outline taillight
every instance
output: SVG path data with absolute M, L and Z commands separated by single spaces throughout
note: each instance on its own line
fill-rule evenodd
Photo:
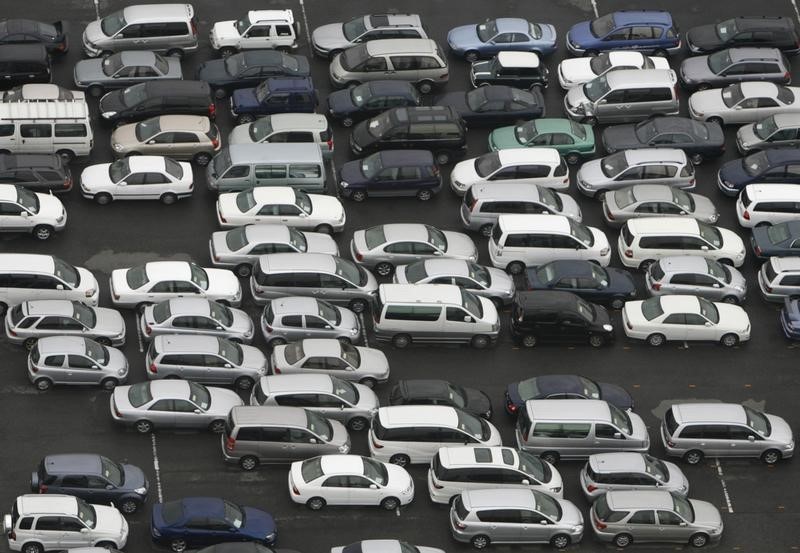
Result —
M 113 295 L 113 296 L 115 300 L 119 300 L 120 299 L 120 295 L 119 295 L 114 292 Z
M 467 527 L 464 523 L 458 520 L 457 519 L 454 523 L 456 527 L 463 530 L 464 529 Z
M 333 138 L 331 138 L 327 140 L 327 145 L 329 150 L 332 150 L 333 148 Z
M 215 118 L 216 111 L 216 107 L 214 103 L 210 103 L 208 110 L 209 115 L 208 116 L 211 120 Z
M 651 285 L 652 290 L 656 291 L 660 291 L 661 287 L 661 283 L 655 282 L 654 281 Z
M 10 329 L 8 331 L 11 336 L 16 337 L 17 335 L 17 334 L 14 330 Z
M 607 525 L 598 519 L 596 520 L 595 521 L 595 527 L 599 530 L 603 530 L 607 528 Z
M 282 374 L 281 369 L 279 367 L 275 366 L 274 368 L 273 366 L 273 374 Z
M 151 335 L 152 331 L 152 329 L 150 325 L 148 323 L 145 328 L 145 332 L 148 336 Z
M 214 149 L 218 148 L 220 143 L 218 138 L 212 138 L 211 140 L 211 144 Z
M 113 408 L 115 416 L 118 418 L 122 418 L 122 414 L 121 413 L 118 409 L 115 401 L 112 401 Z
M 789 73 L 788 71 L 784 73 L 784 81 L 789 82 L 791 78 L 790 71 Z
M 264 327 L 265 332 L 269 333 L 273 332 L 273 327 L 271 327 L 268 323 L 267 325 L 265 322 Z
M 381 449 L 385 446 L 383 446 L 375 441 L 376 440 L 372 440 L 372 442 L 373 448 L 377 449 Z
M 588 492 L 592 492 L 598 489 L 594 484 L 590 484 L 588 485 L 587 486 L 587 490 Z
M 433 166 L 431 171 L 433 176 L 439 176 L 440 172 L 438 166 Z
M 750 220 L 750 215 L 748 210 L 745 210 L 743 214 L 743 219 L 748 220 Z
M 689 184 L 690 186 L 694 186 L 696 184 L 696 180 L 697 179 L 694 178 L 690 179 Z
M 35 365 L 31 365 L 30 370 L 34 373 L 38 373 L 39 369 Z
M 363 254 L 357 251 L 355 251 L 355 255 L 356 261 L 363 261 L 364 256 L 363 255 Z
M 447 80 L 449 78 L 449 74 L 447 73 L 444 74 L 440 76 L 440 80 Z
M 56 50 L 61 52 L 65 51 L 66 47 L 66 43 L 65 42 L 61 42 L 56 48 Z
M 507 406 L 508 410 L 512 413 L 516 412 L 518 410 L 518 406 L 514 403 L 510 401 L 507 404 Z
M 445 487 L 443 486 L 438 484 L 434 481 L 435 482 L 432 482 L 434 488 L 437 489 L 442 489 Z
M 765 284 L 765 288 L 768 293 L 772 293 L 772 287 Z
M 668 440 L 667 441 L 667 445 L 671 447 L 675 447 L 676 444 Z
M 606 215 L 609 220 L 615 220 L 615 218 L 611 212 L 608 206 L 609 205 L 606 205 L 604 206 Z
M 196 36 L 197 34 L 197 27 L 195 21 L 193 17 L 190 22 L 191 26 L 191 30 L 192 34 Z
M 755 252 L 757 256 L 761 256 L 762 254 L 762 250 L 759 246 L 755 246 L 754 249 Z
M 235 438 L 229 437 L 228 437 L 225 443 L 225 447 L 227 452 L 232 452 L 235 446 L 236 441 Z
M 10 540 L 16 540 L 16 537 L 15 532 L 12 531 L 8 533 L 8 536 Z
M 300 495 L 300 493 L 298 489 L 293 484 L 292 488 L 292 492 L 296 495 Z
M 71 175 L 67 175 L 64 180 L 63 188 L 65 189 L 69 189 L 71 188 L 73 183 L 72 180 Z
M 44 484 L 40 484 L 39 489 L 39 493 L 42 494 L 47 492 L 48 488 L 48 486 Z
M 624 253 L 625 256 L 629 258 L 631 258 L 633 257 L 633 253 L 631 249 L 626 249 Z
M 633 330 L 633 327 L 630 321 L 626 321 L 626 325 L 629 330 Z
M 477 198 L 474 198 L 473 196 L 473 198 L 469 204 L 468 207 L 471 213 L 477 203 Z
M 149 371 L 153 374 L 157 374 L 157 366 L 154 362 L 149 365 Z

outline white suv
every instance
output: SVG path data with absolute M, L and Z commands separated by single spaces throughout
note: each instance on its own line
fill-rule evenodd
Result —
M 3 521 L 4 531 L 7 535 L 9 547 L 12 551 L 21 551 L 25 553 L 40 553 L 51 550 L 61 550 L 83 546 L 96 546 L 108 548 L 122 549 L 126 544 L 129 532 L 129 526 L 122 514 L 114 507 L 90 504 L 83 500 L 74 496 L 54 494 L 29 494 L 17 497 L 12 509 L 12 514 L 5 514 Z
M 0 232 L 31 232 L 36 239 L 45 240 L 51 237 L 53 232 L 63 230 L 66 225 L 67 215 L 64 206 L 60 200 L 52 195 L 33 192 L 23 187 L 11 184 L 0 184 Z
M 297 39 L 298 27 L 295 22 L 292 10 L 255 10 L 249 11 L 241 19 L 217 22 L 213 25 L 210 35 L 210 41 L 213 48 L 220 51 L 222 56 L 226 57 L 238 51 L 248 49 L 276 49 L 284 51 L 297 48 Z

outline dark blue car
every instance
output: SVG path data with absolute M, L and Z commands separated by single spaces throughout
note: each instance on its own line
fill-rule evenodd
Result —
M 722 193 L 735 198 L 745 186 L 755 183 L 764 184 L 770 183 L 781 184 L 800 184 L 800 149 L 794 148 L 774 148 L 764 150 L 745 157 L 729 161 L 723 164 L 718 173 L 718 187 Z
M 567 48 L 574 55 L 594 55 L 600 52 L 619 49 L 633 50 L 665 56 L 679 52 L 681 45 L 681 39 L 677 28 L 674 24 L 670 13 L 662 10 L 622 10 L 605 15 L 594 20 L 581 22 L 573 26 L 568 32 L 566 39 Z
M 318 103 L 318 97 L 311 77 L 273 77 L 265 80 L 255 88 L 236 89 L 231 96 L 230 105 L 232 115 L 238 124 L 253 122 L 259 116 L 268 115 L 276 113 L 313 113 Z
M 795 220 L 768 226 L 756 227 L 752 229 L 751 244 L 754 253 L 759 260 L 763 261 L 772 256 L 800 256 L 800 221 Z
M 785 336 L 790 339 L 795 340 L 800 340 L 800 300 L 787 297 L 780 314 L 780 323 Z
M 339 170 L 339 196 L 361 202 L 368 197 L 415 197 L 424 202 L 440 191 L 441 185 L 441 177 L 440 172 L 434 161 L 433 154 L 427 150 L 384 150 L 373 154 L 365 158 L 347 162 Z
M 490 125 L 494 126 L 543 117 L 545 113 L 544 97 L 540 89 L 535 87 L 528 91 L 504 85 L 486 85 L 473 90 L 447 93 L 436 99 L 433 105 L 438 106 L 448 106 L 454 108 L 463 121 L 469 126 L 483 126 Z
M 376 80 L 345 89 L 331 92 L 327 98 L 328 114 L 341 122 L 343 126 L 350 127 L 356 122 L 372 117 L 394 107 L 401 107 L 420 106 L 422 102 L 420 94 L 410 82 L 389 80 Z
M 585 377 L 577 375 L 543 375 L 507 385 L 505 396 L 505 409 L 508 414 L 515 415 L 523 408 L 527 400 L 540 399 L 601 399 L 623 410 L 633 409 L 634 402 L 628 391 L 617 385 L 594 381 Z
M 277 535 L 276 525 L 271 515 L 261 510 L 242 506 L 220 498 L 206 497 L 190 497 L 179 500 L 155 504 L 152 511 L 151 534 L 153 541 L 158 544 L 169 546 L 174 552 L 179 553 L 189 548 L 198 548 L 225 542 L 257 542 L 266 545 L 271 545 L 275 543 Z
M 626 301 L 635 299 L 637 293 L 634 281 L 630 274 L 625 270 L 607 267 L 605 268 L 589 261 L 581 260 L 555 260 L 540 266 L 528 269 L 526 274 L 527 280 L 525 290 L 560 290 L 574 293 L 588 301 L 608 305 L 615 309 L 621 309 Z

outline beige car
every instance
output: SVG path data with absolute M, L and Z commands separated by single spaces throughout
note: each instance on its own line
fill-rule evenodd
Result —
M 165 115 L 151 118 L 140 122 L 123 125 L 114 130 L 111 136 L 111 146 L 116 156 L 145 155 L 161 155 L 181 160 L 190 160 L 201 166 L 206 166 L 221 147 L 220 133 L 216 125 L 210 121 L 208 117 L 191 115 Z

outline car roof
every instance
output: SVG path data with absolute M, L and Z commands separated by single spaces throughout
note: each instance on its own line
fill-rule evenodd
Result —
M 392 284 L 379 284 L 379 295 L 383 303 L 420 303 L 461 304 L 461 288 L 455 285 L 447 284 Z
M 407 81 L 385 80 L 377 80 L 366 83 L 374 95 L 395 95 L 406 92 L 413 94 L 415 90 L 412 84 Z
M 538 55 L 534 52 L 524 52 L 502 51 L 497 54 L 497 59 L 500 64 L 505 67 L 524 67 L 535 68 L 541 66 L 541 61 Z
M 245 406 L 236 406 L 231 410 L 230 417 L 234 420 L 236 424 L 262 424 L 266 422 L 279 422 L 288 426 L 305 426 L 307 422 L 307 415 L 306 410 L 300 407 L 278 406 Z
M 613 66 L 622 65 L 636 65 L 641 64 L 643 59 L 645 56 L 643 53 L 634 51 L 611 51 L 607 53 L 609 60 Z
M 170 311 L 172 315 L 208 315 L 211 310 L 211 300 L 203 298 L 186 297 L 184 298 L 173 298 L 168 300 Z
M 606 501 L 610 510 L 657 509 L 673 510 L 674 506 L 674 501 L 671 494 L 668 491 L 644 490 L 616 491 L 612 490 L 607 492 L 606 497 Z
M 387 242 L 401 241 L 406 240 L 428 242 L 428 225 L 420 223 L 391 223 L 382 225 L 383 232 Z
M 224 502 L 221 498 L 211 497 L 185 497 L 178 500 L 183 508 L 183 521 L 191 517 L 204 514 L 208 516 L 215 515 L 221 515 L 224 511 Z
M 679 295 L 667 295 L 659 296 L 659 303 L 664 314 L 675 313 L 700 313 L 700 302 L 698 296 L 685 294 L 681 294 Z
M 609 85 L 612 89 L 619 88 L 639 88 L 650 87 L 660 85 L 667 85 L 671 87 L 677 83 L 677 77 L 675 72 L 670 69 L 622 69 L 615 71 L 608 72 L 605 76 Z
M 77 498 L 71 495 L 53 494 L 27 494 L 17 497 L 17 503 L 20 515 L 45 514 L 49 513 L 66 514 L 77 514 Z
M 565 274 L 578 277 L 585 276 L 592 276 L 594 267 L 598 267 L 594 263 L 584 260 L 574 260 L 564 259 L 562 260 L 554 260 L 547 263 L 547 265 L 553 267 L 557 276 Z
M 269 304 L 274 314 L 281 315 L 289 313 L 293 314 L 302 313 L 317 313 L 318 309 L 317 298 L 294 296 L 288 296 L 270 300 Z
M 147 155 L 141 156 L 130 156 L 125 158 L 128 162 L 129 167 L 131 172 L 146 172 L 156 170 L 164 171 L 166 166 L 166 160 L 165 156 Z
M 612 13 L 614 21 L 618 26 L 635 24 L 640 23 L 649 23 L 663 25 L 672 25 L 672 17 L 669 12 L 662 10 L 621 10 Z
M 86 350 L 86 339 L 80 336 L 50 336 L 41 338 L 37 341 L 36 346 L 40 354 L 44 355 L 53 353 L 64 354 L 85 354 Z
M 273 76 L 266 79 L 268 89 L 270 93 L 286 91 L 314 91 L 314 86 L 312 78 L 309 76 Z
M 687 163 L 688 159 L 684 151 L 677 148 L 641 148 L 643 149 L 625 150 L 625 157 L 630 165 L 646 164 L 656 162 L 666 162 Z
M 302 347 L 306 356 L 327 356 L 340 357 L 342 350 L 342 344 L 337 339 L 331 338 L 310 338 L 302 340 Z
M 435 166 L 432 152 L 428 150 L 383 150 L 378 153 L 380 160 L 383 167 L 397 167 L 420 166 Z
M 800 271 L 800 257 L 781 257 L 771 256 L 769 261 L 776 272 L 780 273 L 783 272 L 791 272 Z
M 800 113 L 778 113 L 773 116 L 775 123 L 779 128 L 800 126 Z
M 186 380 L 172 379 L 166 379 L 164 380 L 152 380 L 148 382 L 151 395 L 154 400 L 165 398 L 165 399 L 189 397 L 189 386 L 190 382 Z
M 294 271 L 301 270 L 308 270 L 333 273 L 335 270 L 336 259 L 334 255 L 318 253 L 304 253 L 294 252 L 292 253 L 283 253 L 267 254 L 259 256 L 259 266 L 263 272 L 281 271 L 290 270 Z
M 542 310 L 562 310 L 568 307 L 574 308 L 580 298 L 571 292 L 555 290 L 542 290 L 533 292 L 529 291 L 518 292 L 515 297 L 515 303 L 526 312 Z
M 745 188 L 747 197 L 752 201 L 756 200 L 761 201 L 767 200 L 771 201 L 775 200 L 796 201 L 800 195 L 800 185 L 794 184 L 760 184 L 759 183 L 747 185 Z
M 610 473 L 628 470 L 644 470 L 645 466 L 645 461 L 643 455 L 637 452 L 613 452 L 607 453 L 593 454 L 589 456 L 588 463 L 593 471 L 598 472 Z
M 570 229 L 569 219 L 565 216 L 561 215 L 543 214 L 503 214 L 498 217 L 498 224 L 503 231 L 510 232 L 536 230 L 559 231 L 568 233 Z
M 492 465 L 515 466 L 518 464 L 518 456 L 516 451 L 512 447 L 496 446 L 492 447 L 446 447 L 440 448 L 438 452 L 441 464 L 449 468 L 454 468 L 460 466 L 464 466 L 468 467 L 477 465 L 488 466 Z M 514 460 L 511 464 L 505 462 L 503 458 L 504 452 L 507 456 L 510 453 Z
M 779 88 L 775 83 L 767 82 L 746 81 L 739 83 L 742 93 L 745 98 L 754 97 L 777 97 Z M 719 91 L 725 90 L 724 88 Z
M 532 490 L 523 488 L 499 488 L 497 489 L 467 489 L 462 492 L 462 497 L 466 506 L 471 510 L 494 507 L 511 508 L 521 508 L 525 509 L 530 508 L 536 504 L 536 497 Z
M 421 26 L 421 17 L 417 14 L 383 13 L 375 13 L 365 16 L 369 21 L 370 25 L 374 25 L 373 29 L 378 26 L 382 27 L 386 25 L 390 26 Z
M 281 374 L 277 375 L 264 376 L 260 378 L 260 385 L 262 389 L 270 394 L 284 392 L 331 392 L 333 389 L 332 376 L 325 374 Z
M 283 62 L 285 53 L 271 49 L 247 49 L 239 52 L 233 55 L 238 57 L 243 60 L 247 66 L 259 65 L 270 65 Z
M 429 276 L 441 275 L 454 276 L 467 276 L 469 273 L 469 263 L 463 260 L 448 258 L 434 258 L 421 261 L 424 265 L 425 271 Z
M 17 185 L 11 184 L 0 184 L 0 200 L 16 201 L 18 197 Z
M 800 160 L 800 149 L 796 148 L 765 148 L 762 152 L 766 154 L 771 164 L 776 164 L 788 161 L 796 161 Z M 747 158 L 742 158 L 743 160 Z
M 363 473 L 364 467 L 364 460 L 360 455 L 340 454 L 320 455 L 320 467 L 323 473 L 327 475 L 334 474 L 359 474 Z
M 280 113 L 267 116 L 274 131 L 293 129 L 299 129 L 326 130 L 328 127 L 328 121 L 324 115 L 313 113 Z M 291 143 L 284 144 L 287 148 L 295 148 L 297 144 Z
M 632 185 L 631 187 L 633 194 L 637 202 L 648 201 L 671 201 L 673 198 L 673 188 L 667 185 L 651 184 Z
M 423 397 L 427 398 L 433 396 L 443 398 L 448 396 L 449 390 L 449 384 L 447 381 L 438 379 L 405 379 L 398 382 L 398 386 L 403 392 L 405 397 L 410 398 Z
M 487 199 L 500 200 L 509 199 L 538 201 L 540 197 L 539 187 L 535 184 L 515 182 L 481 182 L 470 187 L 470 192 L 475 199 Z
M 494 20 L 499 33 L 506 32 L 520 32 L 527 35 L 530 31 L 530 24 L 528 20 L 521 18 L 496 18 Z
M 431 53 L 438 52 L 438 45 L 434 40 L 427 38 L 403 38 L 401 39 L 381 39 L 368 41 L 366 44 L 368 53 L 372 55 L 397 54 L 406 54 Z M 446 57 L 442 57 L 446 62 Z
M 280 21 L 285 20 L 292 24 L 294 23 L 293 13 L 291 9 L 275 9 L 271 10 L 252 10 L 247 13 L 251 21 L 259 21 L 276 20 Z
M 633 234 L 646 234 L 650 235 L 659 234 L 671 235 L 688 233 L 695 234 L 699 234 L 699 227 L 698 222 L 694 219 L 689 217 L 669 216 L 667 217 L 645 217 L 629 220 L 626 224 L 629 231 Z
M 706 259 L 700 256 L 686 255 L 680 256 L 668 256 L 660 258 L 657 263 L 665 273 L 682 272 L 691 272 L 703 274 L 708 274 L 708 263 Z
M 172 97 L 176 96 L 193 95 L 195 94 L 209 97 L 209 104 L 213 102 L 210 96 L 210 87 L 207 82 L 198 80 L 178 79 L 158 79 L 131 86 L 143 86 L 149 97 L 160 96 L 168 96 Z
M 457 409 L 449 406 L 435 405 L 401 405 L 399 406 L 392 406 L 380 407 L 377 415 L 380 419 L 381 424 L 386 427 L 445 425 L 452 427 L 456 427 L 458 423 Z
M 191 278 L 190 262 L 184 261 L 154 261 L 145 263 L 145 271 L 149 281 L 154 282 L 165 280 L 186 280 Z M 138 159 L 142 156 L 135 156 L 130 159 Z
M 654 125 L 657 130 L 661 132 L 674 131 L 680 131 L 684 132 L 688 131 L 694 133 L 697 128 L 704 128 L 709 125 L 702 121 L 697 121 L 686 117 L 678 116 L 664 116 L 650 119 L 648 122 Z M 633 124 L 632 126 L 638 126 L 638 124 Z
M 281 224 L 259 224 L 244 225 L 244 232 L 248 243 L 261 243 L 265 242 L 274 243 L 285 243 L 289 241 L 291 232 L 288 226 Z
M 262 204 L 294 204 L 296 201 L 296 192 L 292 187 L 286 186 L 264 186 L 252 188 L 252 193 L 257 203 Z M 234 151 L 239 148 L 230 148 L 233 165 L 237 163 L 233 158 Z M 262 146 L 265 144 L 241 144 L 235 146 Z M 254 157 L 250 159 L 261 159 L 261 157 Z M 253 149 L 260 150 L 263 152 L 263 148 Z M 245 153 L 243 157 L 247 157 Z
M 204 116 L 188 115 L 163 115 L 156 118 L 162 131 L 194 131 L 204 133 L 208 132 L 211 127 L 211 123 L 208 117 Z
M 162 23 L 166 20 L 177 19 L 188 19 L 194 16 L 194 8 L 189 4 L 182 4 L 174 3 L 172 4 L 143 4 L 130 6 L 123 8 L 124 19 L 131 24 L 133 22 L 138 23 L 153 22 Z
M 7 169 L 23 167 L 46 168 L 59 169 L 63 171 L 64 165 L 58 155 L 54 154 L 12 154 L 0 154 L 0 169 Z
M 791 19 L 780 16 L 759 16 L 751 15 L 749 16 L 737 16 L 734 18 L 739 29 L 774 28 L 784 27 L 794 29 L 794 25 Z
M 185 353 L 211 353 L 216 354 L 219 350 L 219 338 L 216 336 L 197 334 L 174 334 L 170 335 L 159 335 L 155 337 L 153 342 L 156 351 L 163 354 L 180 352 Z
M 605 400 L 583 399 L 535 399 L 526 401 L 527 413 L 531 420 L 585 420 L 589 419 L 596 420 L 610 420 L 610 406 Z
M 671 405 L 671 409 L 676 421 L 680 423 L 697 422 L 706 422 L 711 423 L 715 422 L 730 423 L 747 423 L 747 418 L 743 406 L 739 404 L 729 403 L 683 403 Z
M 80 474 L 101 474 L 101 459 L 100 455 L 79 453 L 80 454 L 61 454 L 47 455 L 43 460 L 44 468 L 48 474 L 69 474 L 73 473 Z
M 740 47 L 728 49 L 728 54 L 733 62 L 737 62 L 735 61 L 758 59 L 773 59 L 782 60 L 782 54 L 780 50 L 775 48 Z
M 69 300 L 29 300 L 23 303 L 27 308 L 28 315 L 59 315 L 72 316 L 74 311 L 73 302 Z
M 53 273 L 55 265 L 53 256 L 44 254 L 16 253 L 0 253 L 0 267 L 6 271 L 13 270 L 25 270 L 39 272 Z
M 536 387 L 541 395 L 548 395 L 552 393 L 583 392 L 584 388 L 583 383 L 578 375 L 568 374 L 551 374 L 549 375 L 541 375 L 533 377 L 536 382 Z
M 518 148 L 502 149 L 496 152 L 499 157 L 500 163 L 504 166 L 513 164 L 530 163 L 545 163 L 557 166 L 561 164 L 561 157 L 559 153 L 555 148 L 545 147 L 537 147 L 533 148 Z
M 154 66 L 156 61 L 157 55 L 153 51 L 145 50 L 130 50 L 119 52 L 120 60 L 124 66 Z
M 362 553 L 402 553 L 403 549 L 400 544 L 400 540 L 390 539 L 375 539 L 371 540 L 365 540 L 344 546 L 344 551 L 358 550 Z

